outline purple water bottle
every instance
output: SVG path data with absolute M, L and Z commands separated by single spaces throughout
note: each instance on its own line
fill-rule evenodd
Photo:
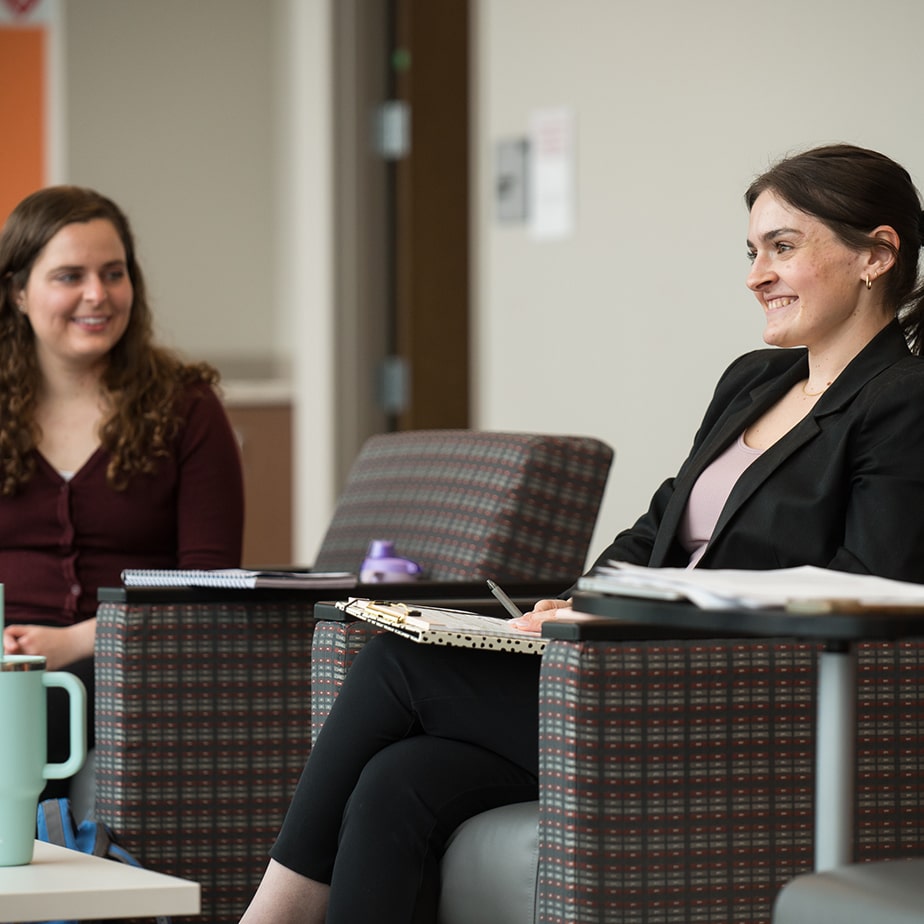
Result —
M 379 583 L 403 583 L 417 580 L 421 574 L 421 566 L 408 558 L 401 557 L 396 554 L 393 542 L 386 540 L 373 540 L 370 544 L 360 570 L 360 582 L 364 584 Z

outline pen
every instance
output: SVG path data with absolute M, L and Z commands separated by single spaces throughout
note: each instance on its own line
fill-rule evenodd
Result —
M 509 614 L 514 618 L 520 617 L 524 615 L 523 613 L 503 590 L 493 581 L 488 578 L 487 584 L 491 592 Z

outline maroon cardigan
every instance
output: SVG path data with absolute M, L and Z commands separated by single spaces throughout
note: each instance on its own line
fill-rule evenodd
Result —
M 133 476 L 124 490 L 116 492 L 105 480 L 110 454 L 99 448 L 68 482 L 37 452 L 35 476 L 13 497 L 0 497 L 0 580 L 4 585 L 7 622 L 65 626 L 94 616 L 97 606 L 96 593 L 99 586 L 120 586 L 120 572 L 126 568 L 222 568 L 240 565 L 243 522 L 243 481 L 239 447 L 220 401 L 211 388 L 201 384 L 190 387 L 184 399 L 186 422 L 175 440 L 169 455 L 159 460 L 155 474 Z

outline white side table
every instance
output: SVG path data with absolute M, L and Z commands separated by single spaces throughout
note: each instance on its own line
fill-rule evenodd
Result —
M 36 840 L 33 861 L 30 865 L 0 868 L 0 922 L 35 921 L 67 918 L 76 919 L 105 919 L 170 915 L 198 914 L 200 910 L 200 885 L 196 883 L 45 843 Z

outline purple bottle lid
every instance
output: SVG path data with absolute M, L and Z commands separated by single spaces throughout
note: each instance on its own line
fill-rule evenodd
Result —
M 395 553 L 394 543 L 388 540 L 372 540 L 369 546 L 366 558 L 363 562 L 360 571 L 360 583 L 397 583 L 415 581 L 419 576 L 422 569 L 418 564 L 410 559 L 399 556 Z

